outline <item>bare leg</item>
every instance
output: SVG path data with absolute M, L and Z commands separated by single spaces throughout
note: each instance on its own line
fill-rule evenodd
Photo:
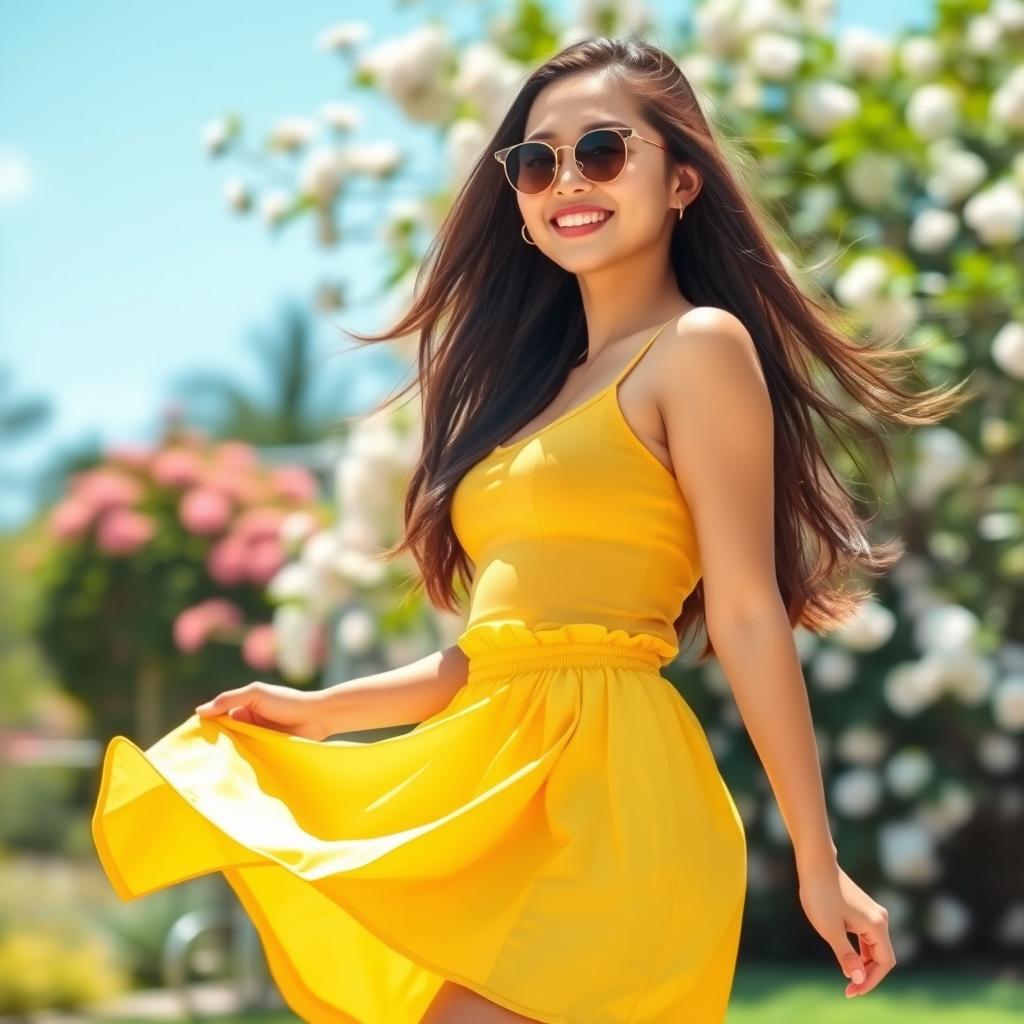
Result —
M 421 1019 L 419 1024 L 521 1024 L 525 1022 L 536 1023 L 533 1019 L 491 1002 L 479 994 L 446 979 Z

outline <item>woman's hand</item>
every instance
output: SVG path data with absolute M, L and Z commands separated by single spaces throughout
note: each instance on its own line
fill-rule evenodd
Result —
M 844 991 L 848 997 L 863 994 L 875 988 L 896 962 L 888 931 L 888 911 L 859 888 L 835 862 L 826 866 L 817 866 L 800 871 L 799 896 L 801 904 L 810 923 L 832 948 L 846 977 L 852 980 Z M 856 934 L 860 949 L 858 953 L 848 938 L 848 931 Z
M 300 691 L 289 687 L 254 681 L 242 687 L 224 691 L 205 703 L 199 705 L 194 709 L 202 718 L 226 714 L 231 718 L 309 739 L 320 740 L 331 734 L 325 727 L 321 695 L 323 691 Z

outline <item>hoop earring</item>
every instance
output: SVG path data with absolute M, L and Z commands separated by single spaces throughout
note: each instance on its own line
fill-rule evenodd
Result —
M 521 227 L 521 234 L 523 238 L 526 243 L 531 245 L 535 245 L 537 244 L 527 237 L 526 232 L 526 226 L 524 222 Z

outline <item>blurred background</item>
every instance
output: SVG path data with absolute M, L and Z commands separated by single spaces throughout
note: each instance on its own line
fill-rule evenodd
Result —
M 419 450 L 416 399 L 358 417 L 415 375 L 416 338 L 361 350 L 343 331 L 383 329 L 405 308 L 419 262 L 461 182 L 532 66 L 581 34 L 641 31 L 680 62 L 716 127 L 751 156 L 759 190 L 830 294 L 909 344 L 929 343 L 920 371 L 936 385 L 971 375 L 981 397 L 942 425 L 891 436 L 898 474 L 884 485 L 841 449 L 833 465 L 885 501 L 864 506 L 877 537 L 901 536 L 908 551 L 852 624 L 827 636 L 797 631 L 841 864 L 888 909 L 899 966 L 869 997 L 848 1002 L 834 956 L 801 915 L 787 834 L 717 662 L 696 668 L 684 657 L 664 671 L 699 714 L 748 829 L 750 891 L 729 1022 L 992 1022 L 1019 1020 L 1024 1003 L 1024 458 L 1024 0 L 771 0 L 383 3 L 356 20 L 344 4 L 53 3 L 0 5 L 0 601 L 0 1020 L 288 1020 L 252 928 L 218 874 L 122 904 L 102 874 L 88 828 L 104 744 L 123 733 L 144 747 L 185 719 L 200 700 L 255 678 L 308 688 L 410 662 L 452 642 L 462 623 L 410 595 L 411 560 L 381 565 L 370 556 L 399 537 L 403 484 Z

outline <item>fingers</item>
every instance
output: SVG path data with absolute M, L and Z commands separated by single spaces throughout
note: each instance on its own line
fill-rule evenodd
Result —
M 851 984 L 847 986 L 846 992 L 847 996 L 856 994 L 853 990 L 858 988 L 865 980 L 867 976 L 864 962 L 861 956 L 844 935 L 843 939 L 838 943 L 838 947 L 833 947 L 842 970 L 845 976 L 850 979 Z
M 244 707 L 255 709 L 262 685 L 262 681 L 253 681 L 245 686 L 221 692 L 210 700 L 195 707 L 195 711 L 202 716 L 213 716 L 223 714 L 233 708 Z
M 862 995 L 874 989 L 896 964 L 896 959 L 888 932 L 888 915 L 883 911 L 878 921 L 866 925 L 863 931 L 857 933 L 865 968 L 865 978 L 863 982 L 851 984 L 847 989 L 847 995 Z

